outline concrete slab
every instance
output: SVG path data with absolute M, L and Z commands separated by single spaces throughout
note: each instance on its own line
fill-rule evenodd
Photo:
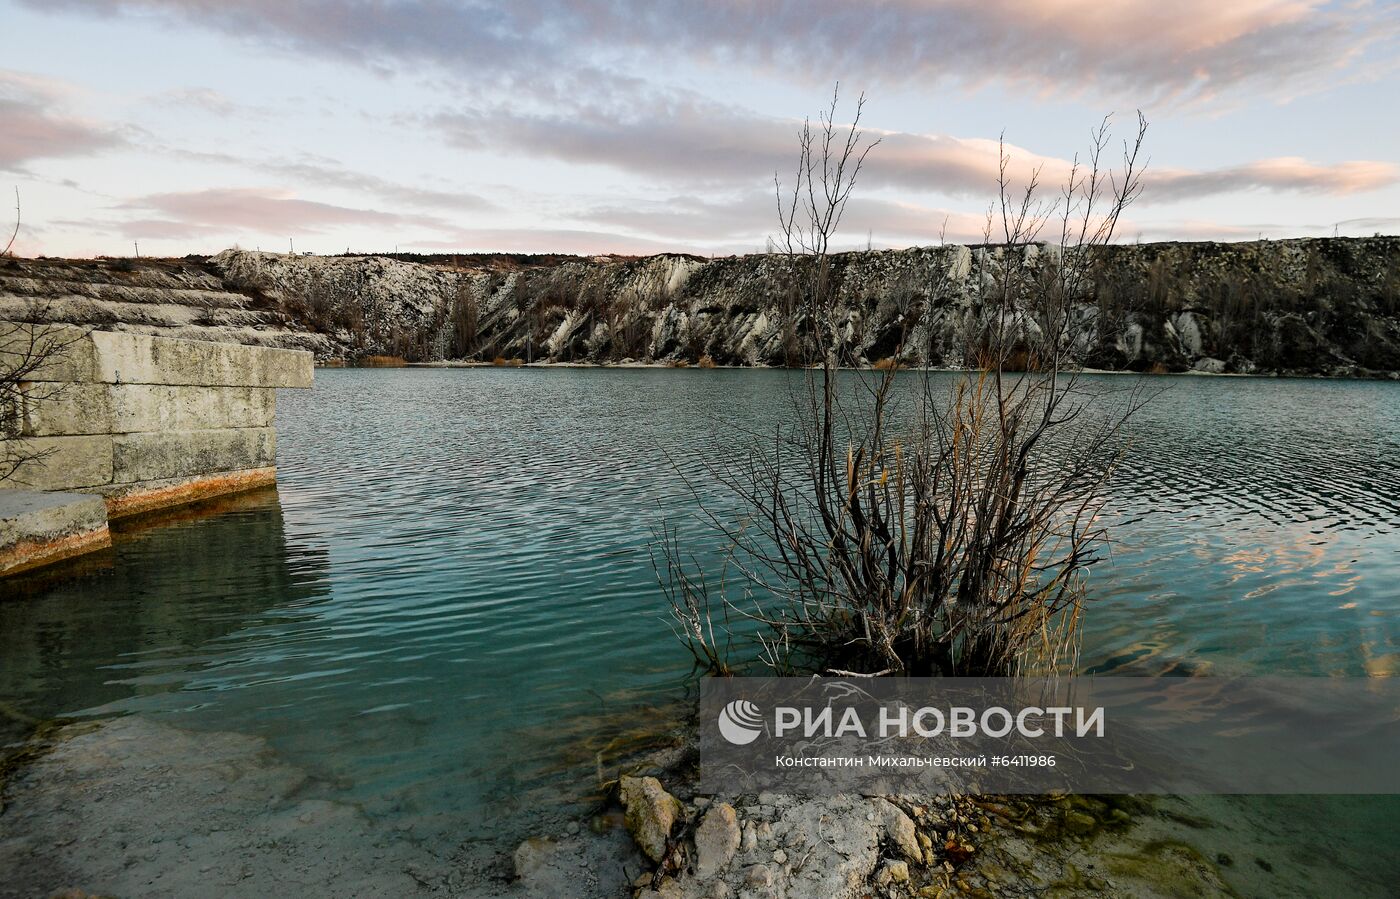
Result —
M 94 350 L 94 375 L 96 380 L 108 383 L 162 384 L 280 388 L 309 388 L 313 378 L 313 357 L 311 352 L 177 339 L 128 333 L 92 332 L 91 339 Z
M 0 577 L 51 563 L 110 545 L 106 505 L 101 497 L 83 494 L 0 489 Z
M 110 434 L 112 419 L 112 385 L 89 383 L 35 382 L 22 386 L 23 405 L 22 436 L 35 437 Z
M 94 379 L 95 369 L 94 346 L 87 337 L 89 329 L 66 325 L 33 324 L 0 320 L 0 370 L 12 371 L 21 366 L 26 368 L 26 381 L 88 382 Z M 30 360 L 41 362 L 36 367 L 30 367 Z
M 14 441 L 0 441 L 0 456 L 28 459 L 4 483 L 4 487 L 33 490 L 71 490 L 110 483 L 113 475 L 113 437 L 106 435 L 25 438 Z
M 94 490 L 105 497 L 109 519 L 115 519 L 233 494 L 276 484 L 276 467 L 267 467 L 188 477 L 107 486 Z
M 111 483 L 116 484 L 214 474 L 275 466 L 275 430 L 271 428 L 244 428 L 236 429 L 152 432 L 113 436 L 113 467 Z
M 58 384 L 40 383 L 27 386 L 24 426 L 25 436 L 79 435 L 261 427 L 271 427 L 275 415 L 275 390 L 265 388 L 180 385 L 104 384 Z

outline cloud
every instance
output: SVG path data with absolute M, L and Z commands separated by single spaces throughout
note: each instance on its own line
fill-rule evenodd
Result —
M 728 185 L 770 183 L 775 172 L 786 180 L 792 174 L 801 122 L 759 116 L 741 108 L 690 95 L 652 97 L 619 110 L 598 104 L 579 106 L 567 113 L 522 113 L 506 107 L 430 115 L 425 121 L 451 144 L 463 149 L 520 152 L 576 164 L 600 165 L 673 183 Z M 881 143 L 869 156 L 861 177 L 865 185 L 936 191 L 951 195 L 985 197 L 996 185 L 999 146 L 997 141 L 866 129 L 867 140 Z M 1068 161 L 1049 158 L 1013 144 L 1005 145 L 1017 173 L 1023 178 L 1036 166 L 1046 167 L 1047 177 L 1068 172 Z
M 927 88 L 956 84 L 973 88 L 994 82 L 1037 92 L 1106 95 L 1144 104 L 1204 100 L 1232 90 L 1284 96 L 1320 88 L 1365 64 L 1368 50 L 1383 58 L 1397 34 L 1397 11 L 1388 5 L 1326 3 L 1322 0 L 1117 0 L 808 0 L 804 2 L 756 3 L 751 0 L 639 0 L 452 2 L 445 0 L 249 0 L 236 4 L 197 0 L 21 0 L 30 7 L 100 15 L 148 14 L 287 49 L 389 70 L 417 69 L 426 62 L 446 72 L 536 84 L 622 75 L 630 65 L 635 76 L 680 59 L 702 66 L 745 69 L 809 83 L 826 83 L 834 71 L 871 86 Z
M 581 104 L 569 111 L 531 114 L 505 107 L 432 115 L 426 121 L 453 145 L 465 149 L 508 150 L 575 163 L 601 165 L 652 176 L 690 180 L 732 181 L 738 178 L 765 179 L 793 153 L 797 124 L 759 117 L 745 110 L 694 97 L 651 97 L 620 112 L 598 104 Z
M 451 144 L 467 149 L 525 153 L 576 164 L 600 165 L 670 184 L 752 185 L 778 176 L 789 180 L 797 146 L 798 122 L 760 117 L 741 109 L 698 98 L 660 98 L 618 113 L 601 106 L 583 106 L 568 114 L 526 114 L 505 108 L 436 114 L 427 120 Z M 867 158 L 860 180 L 865 187 L 932 192 L 954 197 L 981 199 L 995 195 L 1002 146 L 997 140 L 867 129 L 867 139 L 881 141 Z M 1208 170 L 1147 170 L 1141 203 L 1167 202 L 1256 189 L 1342 195 L 1384 188 L 1400 181 L 1400 169 L 1387 162 L 1360 160 L 1323 164 L 1288 156 Z M 1023 183 L 1035 169 L 1051 194 L 1067 178 L 1072 161 L 1041 154 L 1013 143 L 1005 143 L 1012 183 Z
M 1375 233 L 1384 233 L 1393 234 L 1400 233 L 1400 217 L 1365 217 L 1344 220 L 1337 223 L 1333 227 L 1344 233 L 1365 235 Z
M 151 98 L 152 102 L 160 106 L 179 109 L 192 109 L 223 118 L 238 116 L 244 117 L 265 116 L 269 112 L 268 108 L 243 104 L 221 92 L 210 88 L 200 87 L 191 87 L 170 90 L 159 93 Z
M 53 82 L 11 71 L 0 70 L 0 170 L 20 171 L 26 163 L 39 159 L 87 155 L 123 143 L 119 136 L 105 127 L 76 118 L 54 113 L 53 107 L 61 103 L 66 93 L 63 87 Z
M 494 209 L 494 204 L 479 195 L 462 191 L 424 188 L 400 183 L 374 175 L 345 169 L 331 162 L 274 162 L 263 165 L 263 169 L 301 183 L 310 183 L 340 188 L 354 192 L 372 194 L 393 204 L 419 208 L 433 208 L 457 211 L 480 211 Z
M 1375 190 L 1400 182 L 1400 168 L 1392 164 L 1378 161 L 1348 161 L 1330 165 L 1313 163 L 1298 157 L 1280 157 L 1260 160 L 1242 165 L 1206 171 L 1164 170 L 1152 172 L 1147 179 L 1145 198 L 1155 201 L 1190 199 L 1221 193 L 1253 189 L 1343 195 Z
M 450 226 L 438 219 L 343 206 L 299 198 L 287 191 L 250 188 L 218 188 L 199 191 L 153 194 L 126 202 L 118 208 L 157 215 L 122 222 L 117 225 L 127 236 L 191 236 L 196 234 L 246 232 L 269 235 L 292 236 L 322 233 L 340 228 L 363 226 L 382 228 L 414 227 L 441 230 Z M 166 233 L 155 235 L 162 228 Z
M 775 196 L 770 192 L 754 191 L 719 200 L 682 195 L 661 199 L 611 203 L 576 210 L 572 217 L 596 227 L 642 235 L 653 241 L 670 242 L 673 249 L 699 248 L 732 252 L 761 251 L 771 239 L 779 239 Z M 941 243 L 974 243 L 983 240 L 984 215 L 908 202 L 856 195 L 849 202 L 832 245 L 839 249 L 864 248 L 867 244 L 877 247 L 903 247 Z
M 178 147 L 160 146 L 159 151 L 182 160 L 224 166 L 232 166 L 273 175 L 303 185 L 316 185 L 341 189 L 360 194 L 370 194 L 396 207 L 425 208 L 455 211 L 483 211 L 495 209 L 495 203 L 477 194 L 459 190 L 419 187 L 372 174 L 345 168 L 337 160 L 308 155 L 294 159 L 250 159 L 233 153 L 190 150 Z
M 534 228 L 468 228 L 456 230 L 443 239 L 419 240 L 403 245 L 405 249 L 424 251 L 543 253 L 558 253 L 590 256 L 603 254 L 640 255 L 674 252 L 700 252 L 699 246 L 690 240 L 678 241 L 659 240 L 633 235 L 586 229 Z

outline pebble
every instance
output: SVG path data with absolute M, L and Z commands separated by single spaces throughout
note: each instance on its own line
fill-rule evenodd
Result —
M 745 877 L 745 885 L 753 887 L 766 887 L 771 885 L 773 881 L 773 877 L 771 871 L 764 865 L 758 864 L 750 867 L 746 870 Z
M 906 862 L 893 860 L 886 862 L 877 875 L 877 882 L 883 885 L 889 885 L 893 883 L 906 883 L 911 876 Z

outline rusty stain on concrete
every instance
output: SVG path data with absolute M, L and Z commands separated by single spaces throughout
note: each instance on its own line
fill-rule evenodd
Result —
M 111 546 L 111 540 L 109 528 L 105 525 L 98 529 L 47 540 L 23 540 L 0 548 L 0 574 L 8 576 Z
M 268 467 L 220 473 L 196 478 L 183 483 L 145 490 L 139 490 L 118 496 L 108 496 L 106 500 L 109 519 L 114 519 L 244 491 L 275 484 L 276 478 L 276 467 Z

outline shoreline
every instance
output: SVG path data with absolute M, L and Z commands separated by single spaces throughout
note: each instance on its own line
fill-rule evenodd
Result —
M 316 369 L 522 369 L 542 370 L 565 369 L 677 370 L 774 371 L 820 371 L 820 366 L 797 367 L 758 365 L 699 365 L 688 363 L 681 365 L 664 362 L 621 361 L 617 362 L 579 362 L 575 361 L 517 362 L 500 365 L 490 362 L 455 360 L 439 360 L 430 362 L 408 362 L 392 365 L 357 365 L 316 363 Z M 1377 371 L 1370 375 L 1336 374 L 1213 372 L 1192 369 L 1178 372 L 1142 372 L 1118 369 L 1081 368 L 1068 370 L 1063 373 L 1096 376 L 1134 376 L 1152 378 L 1197 377 L 1264 380 L 1343 381 L 1377 382 L 1400 381 L 1400 371 Z M 900 371 L 909 373 L 972 374 L 979 370 L 966 368 L 901 366 Z M 882 370 L 871 366 L 842 366 L 836 370 L 846 372 L 878 372 Z M 1018 375 L 1024 372 L 1009 372 Z
M 1326 852 L 1305 860 L 1292 850 L 1324 819 L 1303 820 L 1265 832 L 1273 816 L 1250 822 L 1249 797 L 1018 796 L 796 796 L 761 793 L 722 800 L 693 792 L 693 743 L 625 761 L 607 799 L 589 811 L 542 816 L 536 834 L 519 842 L 452 839 L 451 823 L 373 820 L 351 803 L 326 796 L 313 776 L 285 760 L 261 738 L 233 732 L 186 730 L 145 714 L 102 720 L 49 722 L 7 760 L 0 828 L 0 857 L 11 872 L 0 897 L 43 895 L 68 888 L 100 893 L 176 896 L 214 889 L 227 896 L 262 896 L 299 877 L 349 893 L 518 897 L 633 897 L 637 899 L 710 899 L 715 896 L 775 895 L 796 899 L 867 896 L 941 899 L 1044 896 L 1323 895 L 1332 869 Z M 1357 899 L 1385 895 L 1383 884 L 1347 886 Z

